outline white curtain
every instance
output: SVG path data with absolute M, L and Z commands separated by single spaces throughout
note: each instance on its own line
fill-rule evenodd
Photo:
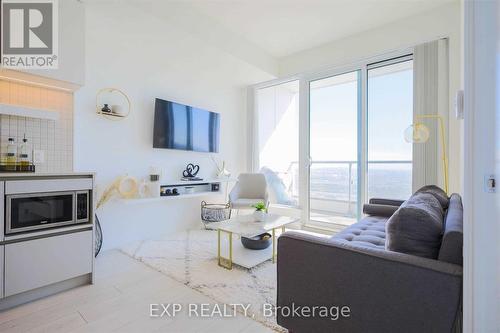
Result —
M 418 119 L 417 115 L 440 115 L 444 121 L 445 133 L 445 144 L 448 148 L 448 135 L 449 94 L 448 81 L 449 76 L 448 69 L 448 39 L 442 39 L 418 45 L 414 49 L 414 60 L 413 64 L 414 68 L 414 122 L 422 122 L 430 129 L 430 137 L 427 143 L 413 144 L 413 174 L 412 187 L 414 191 L 425 185 L 435 184 L 444 189 L 444 176 L 442 160 L 442 147 L 440 139 L 439 124 L 437 119 Z

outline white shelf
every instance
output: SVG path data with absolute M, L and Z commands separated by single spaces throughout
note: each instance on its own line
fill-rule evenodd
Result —
M 172 200 L 187 199 L 217 194 L 221 195 L 223 193 L 221 190 L 217 191 L 203 191 L 186 194 L 181 194 L 173 196 L 148 197 L 144 198 L 122 199 L 118 199 L 122 202 L 127 204 L 131 204 L 146 203 L 163 201 L 168 200 Z M 161 181 L 161 186 L 172 186 L 179 187 L 200 184 L 225 183 L 236 181 L 238 179 L 230 178 L 213 178 L 211 179 L 207 179 L 195 181 L 185 181 L 179 180 L 167 181 Z
M 58 120 L 59 118 L 59 112 L 53 111 L 49 111 L 31 108 L 11 105 L 5 104 L 0 104 L 0 114 L 11 115 L 15 116 L 41 119 Z
M 128 116 L 124 115 L 111 112 L 96 111 L 98 115 L 114 117 L 121 118 L 125 118 Z
M 187 194 L 181 194 L 173 196 L 165 196 L 145 198 L 122 199 L 119 200 L 121 201 L 128 204 L 132 204 L 145 203 L 156 202 L 168 200 L 173 200 L 186 199 L 200 197 L 204 196 L 217 194 L 221 194 L 221 191 L 202 191 L 204 192 L 199 192 Z

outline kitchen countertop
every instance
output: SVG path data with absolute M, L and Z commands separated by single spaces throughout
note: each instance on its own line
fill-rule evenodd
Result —
M 50 178 L 73 177 L 94 177 L 95 173 L 91 172 L 73 172 L 53 173 L 49 173 L 25 172 L 27 173 L 21 172 L 15 172 L 11 173 L 7 172 L 5 173 L 0 173 L 0 180 L 18 178 L 18 179 L 29 178 Z

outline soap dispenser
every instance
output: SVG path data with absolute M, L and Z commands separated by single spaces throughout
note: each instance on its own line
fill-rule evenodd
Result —
M 23 137 L 22 143 L 19 148 L 19 164 L 23 170 L 24 169 L 25 169 L 31 165 L 31 148 L 25 136 Z
M 7 169 L 11 171 L 15 171 L 16 170 L 17 162 L 17 147 L 15 143 L 14 138 L 10 137 L 11 138 L 8 138 L 7 152 L 6 157 L 6 161 Z

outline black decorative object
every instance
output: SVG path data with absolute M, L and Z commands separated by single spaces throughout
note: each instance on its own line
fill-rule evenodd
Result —
M 103 108 L 100 110 L 104 113 L 111 113 L 112 110 L 111 109 L 108 105 L 109 104 L 104 104 Z
M 180 195 L 180 194 L 177 188 L 173 188 L 161 187 L 160 192 L 160 196 L 175 196 Z
M 95 256 L 96 258 L 100 251 L 102 246 L 103 238 L 101 226 L 99 220 L 97 216 L 97 214 L 95 214 L 95 239 L 94 248 Z
M 191 163 L 189 163 L 186 167 L 186 168 L 183 172 L 183 177 L 186 178 L 195 178 L 199 171 L 199 165 L 195 165 Z
M 244 247 L 248 249 L 255 250 L 262 250 L 268 248 L 272 243 L 272 237 L 273 236 L 268 233 L 264 233 L 264 234 L 249 238 L 245 237 L 241 237 L 241 242 Z

